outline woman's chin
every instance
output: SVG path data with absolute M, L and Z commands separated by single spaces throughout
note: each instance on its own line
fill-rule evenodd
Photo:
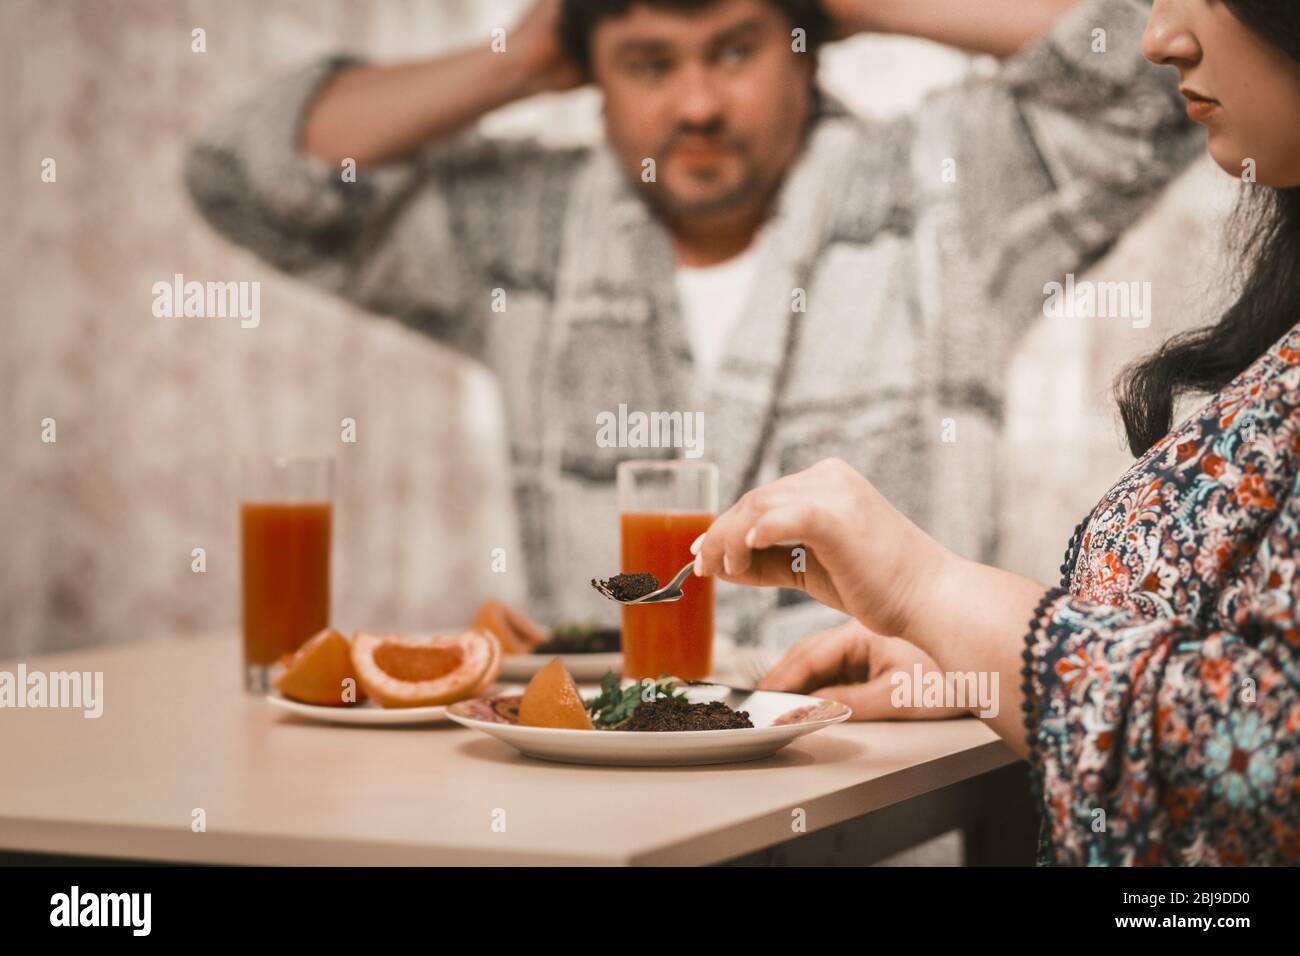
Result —
M 1256 165 L 1236 144 L 1228 142 L 1226 138 L 1211 131 L 1209 134 L 1207 147 L 1212 160 L 1228 175 L 1251 182 L 1251 167 Z
M 1209 135 L 1208 150 L 1213 161 L 1227 174 L 1242 181 L 1279 189 L 1300 186 L 1300 161 L 1294 160 L 1281 164 L 1259 160 L 1260 152 L 1252 152 L 1242 148 L 1240 144 L 1230 141 L 1225 134 L 1211 131 Z

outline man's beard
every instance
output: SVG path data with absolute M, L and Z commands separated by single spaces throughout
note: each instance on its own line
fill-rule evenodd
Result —
M 752 168 L 747 167 L 739 181 L 733 186 L 715 195 L 699 198 L 680 197 L 670 186 L 663 182 L 641 183 L 642 194 L 650 205 L 659 213 L 674 219 L 689 218 L 705 218 L 724 215 L 749 205 L 761 192 L 757 176 Z
M 704 218 L 724 215 L 741 208 L 752 201 L 761 191 L 758 172 L 748 160 L 749 144 L 741 138 L 730 135 L 724 125 L 720 123 L 706 127 L 676 129 L 653 155 L 662 157 L 665 165 L 672 159 L 674 152 L 689 140 L 706 143 L 720 148 L 741 159 L 743 166 L 739 180 L 731 187 L 704 198 L 687 198 L 675 192 L 666 180 L 643 184 L 643 191 L 649 204 L 659 213 L 674 218 Z

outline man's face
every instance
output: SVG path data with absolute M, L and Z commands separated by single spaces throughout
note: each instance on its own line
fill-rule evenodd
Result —
M 791 23 L 768 0 L 721 0 L 695 12 L 635 4 L 625 16 L 600 20 L 592 33 L 592 74 L 604 92 L 606 130 L 627 171 L 652 205 L 677 221 L 700 221 L 742 211 L 765 202 L 799 152 L 810 107 L 813 56 L 792 51 Z M 643 183 L 646 159 L 654 160 L 655 182 Z

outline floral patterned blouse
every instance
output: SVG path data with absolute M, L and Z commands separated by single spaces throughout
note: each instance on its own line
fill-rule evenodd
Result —
M 1105 496 L 1075 532 L 1063 563 L 1061 586 L 1046 593 L 1026 634 L 1023 673 L 1032 775 L 1044 814 L 1038 862 L 1077 865 L 1300 864 L 1300 431 L 1300 328 L 1299 324 L 1228 386 L 1145 454 Z

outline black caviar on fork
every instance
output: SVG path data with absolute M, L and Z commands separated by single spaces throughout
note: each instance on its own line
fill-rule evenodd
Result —
M 592 578 L 591 585 L 598 591 L 619 601 L 635 600 L 659 589 L 660 585 L 654 574 L 646 573 L 618 574 L 602 581 Z

